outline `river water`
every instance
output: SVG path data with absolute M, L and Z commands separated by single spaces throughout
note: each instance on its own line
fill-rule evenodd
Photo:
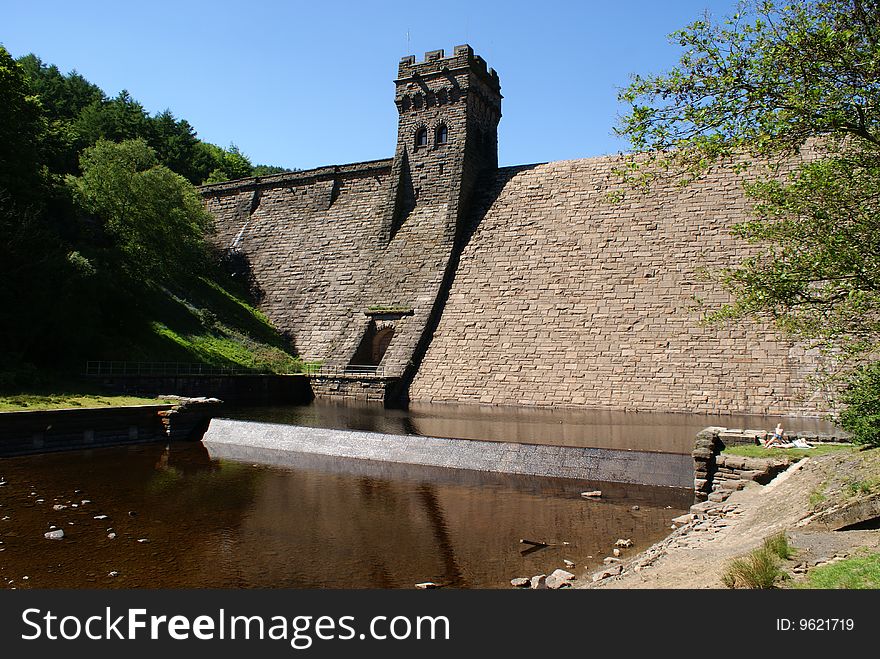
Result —
M 457 588 L 508 588 L 510 578 L 550 572 L 570 560 L 578 577 L 597 569 L 620 537 L 634 541 L 623 557 L 642 550 L 668 533 L 671 519 L 689 507 L 693 495 L 686 490 L 505 475 L 444 469 L 400 471 L 385 479 L 339 469 L 285 468 L 212 460 L 200 442 L 190 442 L 88 450 L 0 459 L 0 534 L 0 585 L 7 588 L 176 588 L 181 587 L 408 588 L 426 580 Z M 688 450 L 696 430 L 707 425 L 706 418 L 677 415 L 557 414 L 464 409 L 445 413 L 437 406 L 415 408 L 409 413 L 340 405 L 314 405 L 310 407 L 238 412 L 258 420 L 455 437 L 673 451 Z M 602 489 L 603 498 L 589 501 L 579 495 L 583 489 Z M 544 540 L 552 545 L 535 551 L 519 539 Z M 61 541 L 43 538 L 53 528 L 65 531 Z M 720 425 L 757 426 L 725 417 Z M 825 430 L 818 422 L 801 421 L 806 429 Z

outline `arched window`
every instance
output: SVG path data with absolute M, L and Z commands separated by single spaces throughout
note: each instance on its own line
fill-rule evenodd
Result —
M 428 133 L 427 128 L 422 127 L 416 133 L 415 145 L 418 147 L 427 146 L 428 140 Z
M 436 144 L 443 144 L 447 143 L 448 139 L 448 130 L 445 124 L 441 124 L 438 128 L 436 132 Z

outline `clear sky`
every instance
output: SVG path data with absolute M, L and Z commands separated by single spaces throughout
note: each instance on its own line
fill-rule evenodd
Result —
M 500 165 L 513 165 L 614 153 L 626 147 L 611 133 L 620 112 L 616 90 L 626 85 L 631 73 L 661 72 L 677 62 L 680 48 L 668 42 L 667 34 L 708 12 L 718 19 L 733 12 L 735 0 L 654 0 L 580 1 L 547 0 L 408 2 L 297 1 L 155 0 L 148 2 L 110 1 L 0 0 L 0 42 L 16 57 L 32 52 L 65 72 L 75 69 L 111 96 L 126 88 L 151 114 L 168 108 L 178 117 L 188 119 L 202 139 L 225 147 L 234 143 L 255 163 L 304 168 L 391 157 L 395 147 L 397 118 L 392 86 L 400 56 L 444 48 L 448 56 L 456 44 L 468 43 L 499 73 L 504 97 L 499 132 Z

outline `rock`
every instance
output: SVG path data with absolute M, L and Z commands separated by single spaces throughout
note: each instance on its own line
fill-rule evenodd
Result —
M 548 589 L 547 580 L 547 575 L 542 574 L 534 576 L 530 579 L 530 589 Z
M 137 540 L 138 543 L 148 543 L 150 542 L 149 539 L 145 538 L 142 538 Z
M 721 491 L 716 491 L 708 495 L 708 501 L 720 503 L 726 500 L 729 496 L 729 492 Z
M 58 511 L 65 509 L 67 506 L 60 504 L 56 504 L 54 505 L 53 506 L 53 510 Z
M 137 516 L 137 512 L 135 511 L 129 511 L 128 514 L 130 517 L 134 517 Z
M 510 581 L 511 585 L 518 588 L 522 588 L 530 586 L 530 579 L 525 577 L 518 577 L 520 578 L 515 578 Z
M 104 514 L 101 514 L 99 515 L 94 516 L 95 521 L 96 520 L 100 520 L 107 519 L 108 517 L 108 516 Z
M 563 559 L 563 562 L 566 567 L 571 568 L 575 567 L 576 563 L 572 561 L 567 559 Z
M 420 589 L 435 589 L 440 586 L 434 582 L 423 582 L 415 584 L 415 588 Z
M 598 498 L 602 496 L 602 491 L 600 490 L 581 492 L 581 496 L 585 498 Z
M 637 511 L 641 508 L 637 505 L 633 505 L 630 510 Z
M 621 551 L 620 549 L 615 547 L 613 550 L 613 555 L 614 557 L 618 557 L 621 555 Z
M 114 577 L 118 576 L 118 571 L 111 571 L 107 576 Z
M 610 577 L 619 575 L 622 571 L 622 565 L 615 565 L 599 572 L 594 573 L 591 578 L 593 582 L 596 582 Z
M 563 581 L 570 581 L 576 578 L 574 574 L 565 570 L 559 569 L 555 569 L 547 579 L 551 578 L 559 579 Z
M 91 501 L 86 499 L 85 499 L 81 501 L 81 504 L 84 505 L 91 503 Z
M 107 535 L 108 540 L 109 539 L 115 539 L 117 536 L 115 532 L 112 532 Z
M 607 557 L 603 559 L 603 563 L 607 565 L 615 563 L 619 563 L 622 562 L 622 559 L 615 557 Z
M 632 547 L 634 542 L 630 539 L 618 539 L 615 543 L 615 547 L 628 548 Z
M 571 574 L 562 570 L 557 570 L 546 578 L 546 587 L 553 590 L 570 587 L 569 579 L 556 576 L 557 573 L 561 572 L 565 574 Z M 571 575 L 573 579 L 575 577 Z
M 64 531 L 60 529 L 56 529 L 48 532 L 44 534 L 44 538 L 52 540 L 59 540 L 64 538 Z
M 686 524 L 693 521 L 694 517 L 692 513 L 687 513 L 672 519 L 672 522 L 678 524 Z

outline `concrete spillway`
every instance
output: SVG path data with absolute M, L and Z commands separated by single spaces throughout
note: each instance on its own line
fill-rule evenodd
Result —
M 310 467 L 350 461 L 386 464 L 396 464 L 606 482 L 682 488 L 693 488 L 693 461 L 690 455 L 577 447 L 469 440 L 327 429 L 216 418 L 212 420 L 203 440 L 211 457 L 269 464 Z

